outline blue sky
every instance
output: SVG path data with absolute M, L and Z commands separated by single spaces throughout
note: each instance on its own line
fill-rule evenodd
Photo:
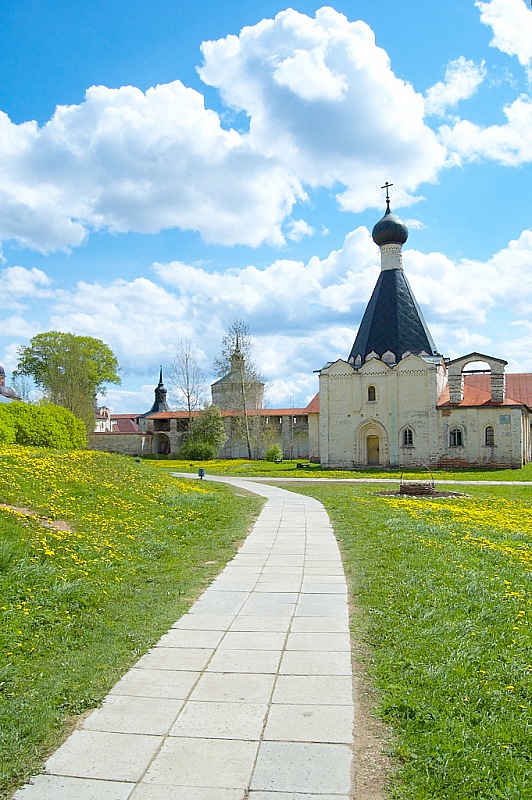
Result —
M 256 363 L 267 381 L 270 406 L 304 405 L 317 390 L 316 368 L 348 354 L 379 269 L 379 254 L 370 231 L 385 209 L 383 182 L 392 181 L 392 207 L 407 223 L 411 234 L 404 248 L 404 267 L 440 352 L 451 358 L 474 350 L 507 359 L 511 372 L 531 371 L 532 237 L 529 194 L 532 183 L 532 8 L 523 0 L 453 0 L 447 3 L 377 2 L 295 3 L 193 0 L 103 1 L 2 0 L 0 71 L 0 361 L 9 377 L 17 362 L 17 349 L 38 332 L 55 329 L 101 338 L 115 351 L 122 368 L 122 386 L 109 388 L 105 402 L 116 412 L 145 411 L 151 404 L 160 363 L 168 373 L 179 340 L 193 340 L 207 373 L 233 320 L 242 319 L 250 326 Z

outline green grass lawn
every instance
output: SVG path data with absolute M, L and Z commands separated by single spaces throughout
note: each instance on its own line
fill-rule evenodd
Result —
M 261 460 L 253 461 L 241 459 L 219 459 L 203 462 L 195 462 L 187 460 L 173 460 L 163 458 L 150 460 L 150 463 L 161 469 L 196 474 L 201 466 L 206 470 L 206 475 L 227 475 L 239 477 L 285 477 L 297 479 L 303 477 L 317 477 L 346 479 L 379 478 L 394 479 L 399 482 L 401 478 L 416 478 L 442 480 L 505 481 L 532 481 L 532 462 L 521 469 L 487 470 L 456 470 L 450 471 L 421 469 L 404 471 L 400 469 L 394 470 L 379 469 L 349 470 L 334 470 L 322 469 L 320 464 L 311 464 L 305 460 L 284 460 L 278 464 Z M 303 465 L 302 469 L 297 467 L 298 463 Z
M 237 495 L 227 486 L 177 480 L 143 462 L 103 453 L 80 451 L 64 453 L 18 447 L 0 447 L 0 502 L 14 507 L 0 509 L 0 799 L 8 798 L 17 786 L 39 771 L 45 756 L 56 748 L 79 714 L 97 705 L 117 679 L 180 617 L 231 557 L 263 504 L 258 498 Z M 43 526 L 43 519 L 67 521 L 71 530 Z
M 353 601 L 352 631 L 366 645 L 368 673 L 380 696 L 378 714 L 393 728 L 393 753 L 400 767 L 390 789 L 390 798 L 400 800 L 532 800 L 532 726 L 531 697 L 532 513 L 531 488 L 523 486 L 467 486 L 465 497 L 417 499 L 375 495 L 379 487 L 366 484 L 296 484 L 293 489 L 319 498 L 327 507 L 342 548 Z M 0 798 L 4 799 L 33 773 L 66 734 L 77 715 L 97 705 L 115 681 L 178 618 L 230 558 L 262 502 L 237 495 L 224 485 L 172 479 L 166 470 L 183 471 L 183 462 L 141 461 L 95 452 L 61 453 L 4 446 L 0 451 L 0 502 L 16 507 L 0 509 Z M 320 472 L 296 470 L 295 462 L 206 462 L 207 473 L 256 474 L 271 466 L 271 473 L 302 477 Z M 68 521 L 72 530 L 44 527 L 43 518 Z M 473 473 L 475 479 L 500 477 L 502 473 Z M 528 472 L 524 470 L 505 473 L 513 479 Z
M 296 490 L 315 497 L 325 504 L 341 544 L 355 610 L 352 619 L 354 635 L 364 641 L 370 654 L 366 668 L 381 697 L 377 714 L 393 728 L 393 753 L 399 766 L 389 796 L 401 800 L 529 800 L 532 796 L 532 640 L 530 622 L 532 599 L 532 495 L 529 487 L 464 487 L 468 495 L 461 498 L 424 499 L 375 496 L 373 487 L 341 484 L 298 485 Z

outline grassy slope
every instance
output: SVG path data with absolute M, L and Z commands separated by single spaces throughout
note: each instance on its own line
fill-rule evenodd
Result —
M 0 508 L 0 798 L 9 797 L 14 788 L 38 770 L 46 754 L 55 748 L 77 715 L 96 705 L 118 678 L 173 624 L 231 557 L 261 505 L 258 498 L 237 496 L 227 487 L 177 481 L 146 464 L 102 453 L 84 452 L 58 453 L 11 447 L 0 448 L 0 502 L 23 506 L 47 518 L 68 520 L 73 532 L 45 528 L 35 515 Z
M 355 605 L 363 611 L 352 619 L 356 635 L 367 641 L 373 659 L 367 667 L 382 696 L 378 713 L 395 730 L 395 754 L 401 766 L 390 795 L 401 800 L 527 800 L 532 797 L 532 711 L 530 705 L 532 680 L 530 615 L 532 602 L 532 522 L 530 489 L 523 487 L 467 487 L 468 496 L 461 499 L 406 499 L 376 497 L 368 487 L 300 485 L 297 490 L 316 497 L 326 505 L 341 543 Z

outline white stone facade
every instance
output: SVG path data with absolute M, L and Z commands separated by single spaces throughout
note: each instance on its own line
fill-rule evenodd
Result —
M 417 356 L 409 355 L 392 368 L 379 359 L 372 359 L 357 370 L 341 359 L 320 372 L 320 386 L 319 458 L 324 465 L 351 468 L 359 466 L 398 466 L 432 464 L 438 459 L 438 426 L 436 408 L 438 397 L 438 386 L 442 379 L 443 366 L 429 363 Z

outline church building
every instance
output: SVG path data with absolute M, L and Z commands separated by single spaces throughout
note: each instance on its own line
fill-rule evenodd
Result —
M 347 359 L 327 363 L 319 372 L 319 395 L 309 407 L 309 449 L 311 458 L 327 467 L 349 468 L 386 466 L 404 468 L 415 466 L 442 467 L 478 466 L 518 468 L 532 459 L 531 429 L 532 419 L 532 374 L 505 374 L 506 360 L 479 353 L 471 353 L 453 360 L 445 359 L 435 345 L 403 269 L 402 248 L 408 237 L 408 230 L 404 222 L 391 212 L 387 185 L 386 213 L 373 229 L 373 239 L 380 248 L 381 271 Z

